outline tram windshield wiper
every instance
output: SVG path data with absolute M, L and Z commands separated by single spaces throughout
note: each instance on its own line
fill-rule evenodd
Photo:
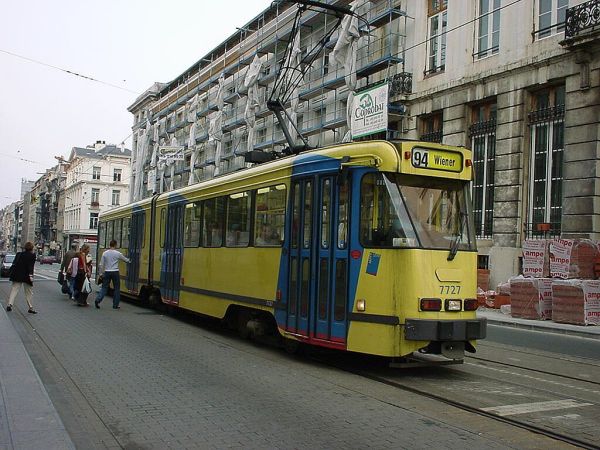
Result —
M 447 258 L 448 261 L 452 261 L 455 257 L 458 251 L 459 246 L 464 232 L 466 217 L 467 219 L 467 214 L 460 210 L 459 228 L 458 232 L 452 241 L 450 246 L 450 250 L 449 254 Z

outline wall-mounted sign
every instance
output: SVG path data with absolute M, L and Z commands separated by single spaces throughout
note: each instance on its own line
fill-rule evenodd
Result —
M 373 134 L 387 130 L 388 124 L 388 84 L 384 84 L 379 86 L 353 94 L 352 98 L 351 117 L 351 126 L 352 138 L 356 138 Z
M 159 146 L 159 153 L 158 157 L 160 161 L 169 161 L 167 162 L 176 161 L 184 161 L 184 155 L 183 146 Z

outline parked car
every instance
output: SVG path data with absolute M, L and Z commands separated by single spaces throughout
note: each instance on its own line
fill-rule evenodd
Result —
M 52 264 L 57 261 L 56 260 L 55 256 L 47 255 L 45 256 L 38 257 L 40 264 Z
M 3 277 L 8 277 L 9 275 L 10 267 L 11 267 L 15 257 L 15 254 L 5 254 L 1 261 L 0 270 L 0 276 Z

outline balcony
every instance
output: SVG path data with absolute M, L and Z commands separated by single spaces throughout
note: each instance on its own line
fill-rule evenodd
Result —
M 98 209 L 100 205 L 98 201 L 91 201 L 90 205 L 90 209 Z
M 590 0 L 567 9 L 565 21 L 565 40 L 561 42 L 561 45 L 567 48 L 578 47 L 582 45 L 598 45 L 598 39 L 600 36 L 600 0 Z

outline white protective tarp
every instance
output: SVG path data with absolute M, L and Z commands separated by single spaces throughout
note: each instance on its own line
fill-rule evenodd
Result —
M 253 60 L 249 67 L 244 80 L 244 86 L 247 90 L 247 99 L 244 116 L 247 132 L 247 147 L 246 151 L 252 151 L 254 146 L 254 130 L 256 122 L 256 114 L 260 106 L 260 102 L 258 94 L 258 80 L 262 67 L 262 62 L 256 54 Z
M 208 137 L 209 142 L 215 142 L 215 176 L 221 172 L 219 167 L 221 158 L 221 152 L 223 132 L 222 129 L 224 102 L 224 84 L 225 78 L 223 73 L 218 80 L 218 86 L 216 100 L 217 111 L 213 113 L 209 126 L 208 132 L 209 138 Z
M 190 172 L 188 181 L 188 185 L 194 184 L 196 182 L 195 171 L 195 165 L 198 151 L 196 147 L 197 118 L 197 111 L 199 103 L 198 94 L 195 94 L 188 102 L 186 106 L 187 120 L 190 125 L 188 140 L 187 145 L 191 155 L 190 160 Z
M 330 63 L 334 68 L 336 66 L 344 68 L 345 78 L 345 84 L 349 93 L 349 97 L 347 103 L 347 120 L 348 132 L 344 135 L 343 142 L 347 142 L 351 141 L 351 107 L 352 103 L 351 99 L 352 93 L 356 88 L 357 80 L 356 73 L 358 41 L 360 37 L 357 17 L 353 15 L 346 15 L 342 21 L 340 32 L 338 39 L 331 54 Z M 356 10 L 356 0 L 351 3 L 350 8 L 353 12 Z

